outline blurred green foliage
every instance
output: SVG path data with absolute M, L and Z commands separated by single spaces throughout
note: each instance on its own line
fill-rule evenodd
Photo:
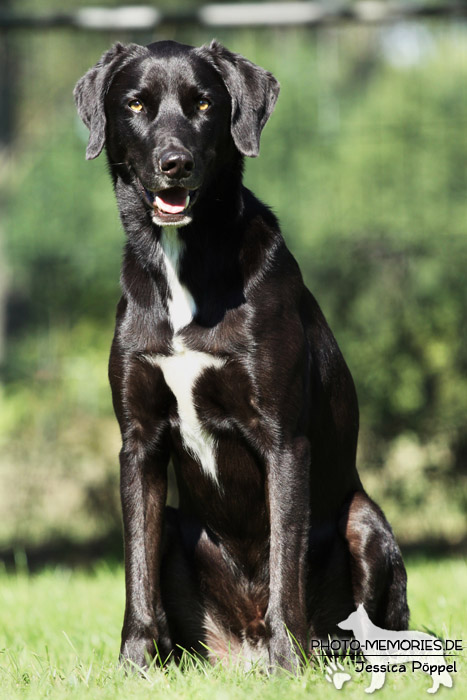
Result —
M 370 492 L 380 500 L 404 542 L 442 535 L 453 543 L 466 536 L 467 474 L 467 229 L 467 28 L 463 25 L 436 22 L 385 27 L 343 27 L 312 32 L 293 30 L 217 32 L 219 40 L 275 73 L 283 86 L 278 106 L 264 133 L 260 158 L 247 164 L 247 184 L 279 214 L 286 240 L 300 262 L 307 283 L 319 301 L 335 333 L 354 376 L 360 400 L 362 432 L 359 458 Z M 38 540 L 62 529 L 81 537 L 119 525 L 116 486 L 118 440 L 106 379 L 106 361 L 111 338 L 123 238 L 104 158 L 87 164 L 84 159 L 86 131 L 75 115 L 70 93 L 74 83 L 116 37 L 61 32 L 18 34 L 13 38 L 19 64 L 16 101 L 17 129 L 7 176 L 2 175 L 3 231 L 9 275 L 8 351 L 4 370 L 0 478 L 6 515 L 0 527 L 0 539 Z M 170 31 L 170 37 L 195 44 L 210 40 L 205 31 Z M 51 508 L 54 492 L 65 496 Z

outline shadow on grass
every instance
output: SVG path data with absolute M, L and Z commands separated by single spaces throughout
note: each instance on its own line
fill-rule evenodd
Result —
M 123 550 L 122 535 L 120 530 L 111 530 L 105 535 L 94 539 L 83 541 L 77 541 L 64 537 L 58 537 L 36 545 L 31 545 L 18 543 L 14 546 L 0 549 L 0 565 L 3 564 L 7 571 L 26 571 L 33 573 L 47 567 L 62 566 L 69 568 L 84 568 L 94 566 L 100 559 L 116 565 L 123 563 Z M 443 559 L 448 557 L 463 556 L 467 555 L 467 537 L 455 543 L 444 538 L 430 538 L 406 543 L 402 548 L 403 555 L 408 558 L 418 557 L 434 559 Z
M 58 537 L 36 545 L 19 544 L 6 548 L 0 549 L 0 565 L 3 564 L 7 571 L 26 571 L 32 573 L 39 571 L 44 568 L 56 566 L 61 566 L 69 568 L 84 568 L 91 567 L 99 561 L 104 560 L 109 563 L 117 565 L 123 563 L 123 548 L 122 535 L 120 531 L 111 531 L 105 535 L 94 539 L 83 541 L 78 541 L 63 537 Z

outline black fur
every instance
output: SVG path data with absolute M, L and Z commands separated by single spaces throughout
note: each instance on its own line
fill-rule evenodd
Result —
M 110 361 L 110 374 L 115 410 L 122 431 L 121 480 L 126 566 L 126 609 L 122 635 L 121 656 L 142 665 L 156 642 L 162 655 L 178 652 L 179 645 L 221 657 L 245 644 L 268 651 L 270 664 L 294 669 L 298 663 L 287 632 L 306 649 L 307 637 L 340 633 L 336 625 L 363 602 L 375 625 L 404 630 L 408 621 L 405 571 L 394 536 L 383 514 L 364 492 L 355 465 L 359 411 L 353 381 L 333 336 L 314 298 L 303 284 L 298 265 L 286 247 L 275 216 L 242 185 L 243 156 L 257 156 L 261 131 L 274 108 L 280 86 L 271 74 L 214 42 L 199 49 L 167 41 L 145 47 L 116 45 L 78 82 L 75 93 L 79 113 L 90 130 L 87 158 L 95 158 L 105 146 L 127 240 L 121 278 L 122 292 Z M 182 442 L 177 400 L 165 380 L 160 359 L 175 354 L 174 335 L 189 349 L 221 359 L 224 364 L 205 368 L 194 384 L 193 397 L 199 423 L 216 441 L 217 485 Z M 185 244 L 177 276 L 195 300 L 195 318 L 175 334 L 169 317 L 171 292 L 161 244 L 164 225 Z M 173 460 L 181 499 L 178 509 L 166 509 L 167 466 Z M 189 205 L 181 212 L 169 213 L 156 203 L 157 195 L 169 199 L 168 187 L 179 204 L 184 192 L 190 193 Z

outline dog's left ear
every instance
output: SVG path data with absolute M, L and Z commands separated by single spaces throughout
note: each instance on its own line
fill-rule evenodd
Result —
M 127 47 L 117 42 L 111 49 L 104 53 L 98 63 L 85 74 L 77 83 L 73 92 L 78 113 L 90 132 L 86 153 L 86 160 L 94 159 L 100 154 L 105 144 L 105 133 L 106 121 L 104 107 L 104 99 L 111 74 L 116 66 L 127 53 Z
M 235 145 L 242 155 L 253 157 L 258 156 L 261 133 L 275 106 L 279 93 L 280 87 L 278 82 L 271 73 L 249 61 L 239 54 L 232 53 L 213 39 L 210 45 L 201 47 L 200 52 L 216 69 L 222 78 L 231 98 L 231 132 Z

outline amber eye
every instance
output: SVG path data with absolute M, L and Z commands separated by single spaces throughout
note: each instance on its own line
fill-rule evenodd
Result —
M 139 113 L 143 111 L 143 105 L 139 100 L 135 99 L 132 99 L 128 104 L 131 110 L 137 113 Z
M 204 98 L 200 98 L 197 102 L 197 109 L 200 111 L 205 111 L 209 108 L 211 104 L 209 100 Z

